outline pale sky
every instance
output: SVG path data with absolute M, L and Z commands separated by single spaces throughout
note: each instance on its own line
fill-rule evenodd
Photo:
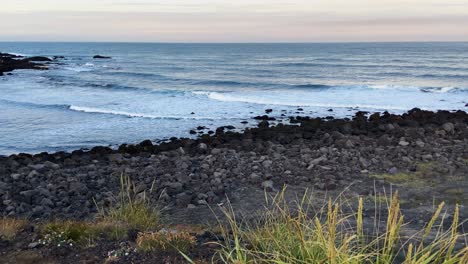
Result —
M 299 0 L 117 0 L 2 0 L 0 12 L 0 41 L 111 41 L 134 42 L 344 42 L 367 41 L 468 41 L 468 0 Z

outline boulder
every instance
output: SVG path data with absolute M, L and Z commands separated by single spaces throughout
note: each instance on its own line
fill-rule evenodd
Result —
M 442 128 L 448 133 L 450 134 L 454 134 L 455 131 L 455 127 L 453 123 L 448 122 L 444 124 L 443 124 Z

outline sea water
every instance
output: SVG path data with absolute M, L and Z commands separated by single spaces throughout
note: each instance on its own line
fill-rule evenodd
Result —
M 278 117 L 286 111 L 287 115 L 296 115 L 297 108 L 303 108 L 303 115 L 347 117 L 359 110 L 402 113 L 415 107 L 431 110 L 467 110 L 468 96 L 468 43 L 325 43 L 303 44 L 175 44 L 133 43 L 7 43 L 0 43 L 0 51 L 25 55 L 65 56 L 51 65 L 48 71 L 18 70 L 12 75 L 0 77 L 0 154 L 6 155 L 11 153 L 71 150 L 99 145 L 114 145 L 124 143 L 136 143 L 145 139 L 158 140 L 173 137 L 190 137 L 189 130 L 201 125 L 213 128 L 224 125 L 233 125 L 240 129 L 256 123 L 250 118 L 264 113 L 264 109 L 274 109 L 270 116 Z M 110 56 L 113 59 L 92 59 L 95 54 Z M 246 126 L 239 123 L 245 120 L 250 121 Z

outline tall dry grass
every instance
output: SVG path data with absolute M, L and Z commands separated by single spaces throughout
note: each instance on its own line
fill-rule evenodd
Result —
M 298 263 L 360 264 L 365 263 L 387 264 L 394 263 L 416 264 L 443 263 L 468 263 L 468 246 L 461 238 L 468 234 L 459 234 L 459 209 L 456 205 L 451 226 L 448 230 L 443 230 L 444 222 L 443 203 L 439 205 L 432 218 L 422 230 L 408 238 L 404 238 L 400 235 L 405 223 L 400 207 L 398 191 L 386 200 L 386 215 L 383 219 L 383 225 L 377 220 L 373 223 L 365 225 L 364 220 L 364 205 L 362 197 L 357 202 L 357 209 L 347 213 L 343 208 L 343 204 L 329 200 L 321 211 L 313 214 L 305 195 L 292 209 L 284 199 L 284 190 L 270 200 L 269 206 L 255 223 L 246 223 L 237 219 L 233 207 L 228 207 L 223 211 L 229 225 L 221 227 L 224 242 L 219 243 L 220 249 L 215 257 L 216 261 L 239 264 L 250 263 L 273 263 L 277 264 Z M 366 231 L 371 227 L 373 232 Z

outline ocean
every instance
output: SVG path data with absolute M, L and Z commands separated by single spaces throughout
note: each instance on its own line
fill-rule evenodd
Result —
M 25 55 L 64 56 L 47 71 L 17 70 L 12 76 L 0 76 L 0 155 L 23 152 L 32 153 L 88 148 L 98 145 L 114 146 L 124 143 L 137 143 L 145 139 L 162 140 L 172 137 L 190 137 L 189 130 L 202 126 L 213 128 L 225 125 L 233 125 L 240 130 L 255 123 L 251 117 L 264 114 L 264 110 L 270 108 L 274 110 L 269 116 L 278 117 L 283 113 L 296 116 L 298 106 L 304 110 L 301 115 L 347 117 L 361 111 L 402 113 L 415 107 L 431 110 L 467 110 L 468 96 L 468 43 L 332 43 L 298 44 L 172 44 L 126 43 L 22 43 L 0 42 L 0 51 Z M 108 60 L 92 59 L 97 54 L 111 56 Z M 244 120 L 250 121 L 248 125 L 240 124 Z

